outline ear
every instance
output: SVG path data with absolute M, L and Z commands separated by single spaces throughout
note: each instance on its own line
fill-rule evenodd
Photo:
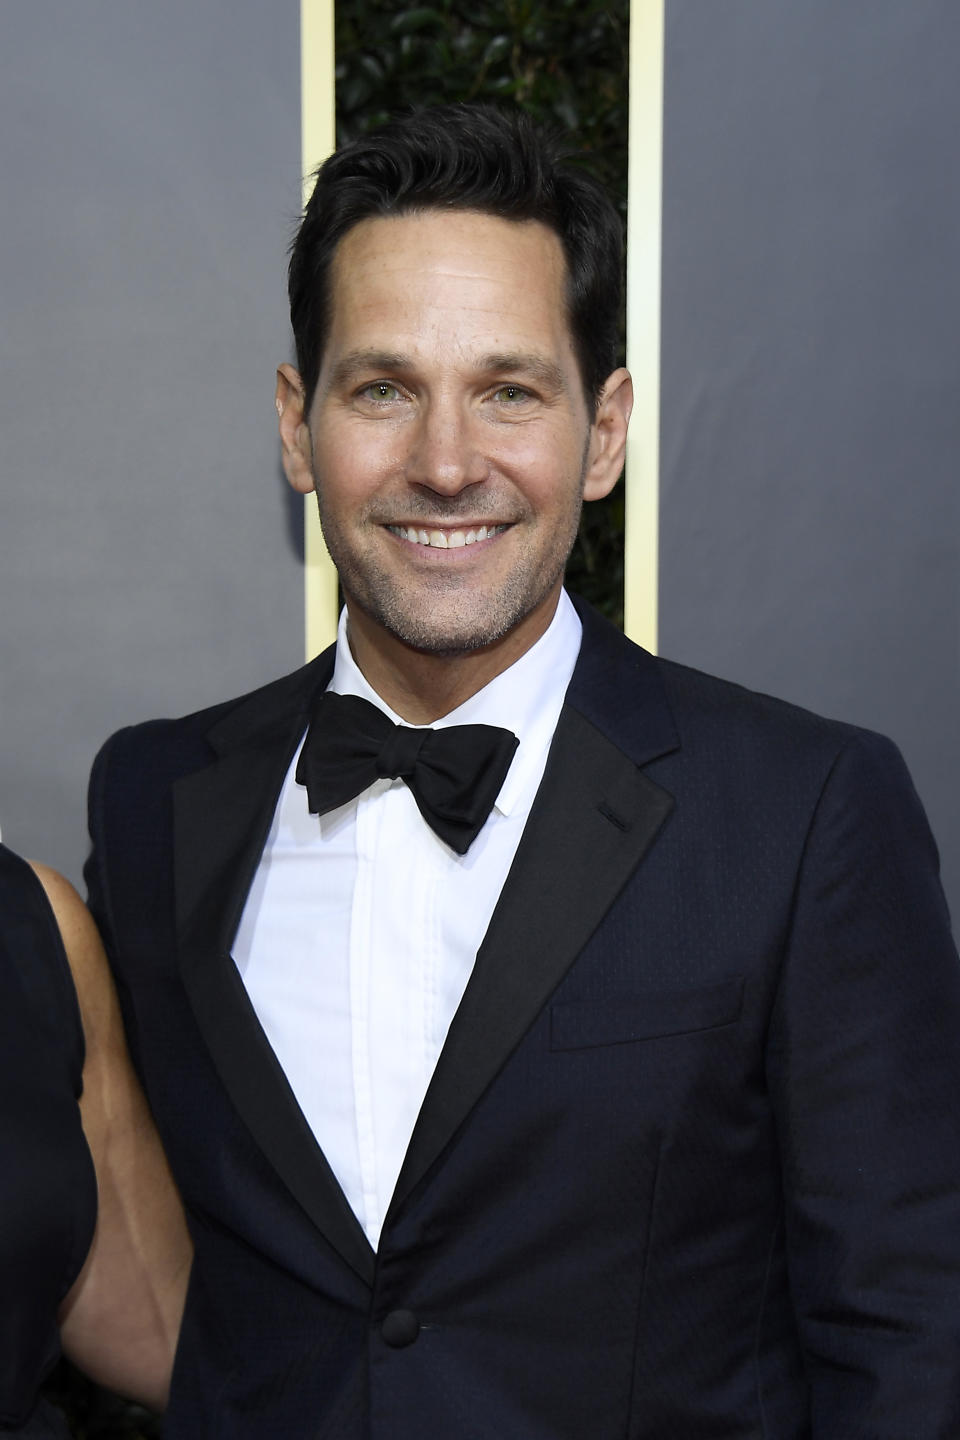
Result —
M 312 450 L 308 425 L 304 413 L 304 393 L 302 381 L 296 369 L 288 363 L 283 363 L 278 367 L 275 400 L 278 419 L 284 471 L 291 486 L 300 493 L 307 494 L 313 492 Z
M 614 487 L 623 469 L 628 425 L 633 404 L 633 387 L 629 372 L 621 367 L 613 372 L 606 380 L 593 418 L 583 490 L 584 499 L 589 501 L 605 497 Z

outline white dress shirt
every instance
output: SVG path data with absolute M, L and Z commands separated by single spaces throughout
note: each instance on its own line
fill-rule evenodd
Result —
M 402 780 L 380 779 L 347 804 L 321 817 L 309 814 L 305 788 L 295 782 L 295 755 L 280 793 L 272 827 L 243 912 L 232 954 L 261 1024 L 317 1140 L 374 1249 L 428 1083 L 512 862 L 538 786 L 580 646 L 581 624 L 565 591 L 548 630 L 520 659 L 433 727 L 473 723 L 503 726 L 518 736 L 519 746 L 490 816 L 466 855 L 460 857 L 433 833 Z M 362 696 L 403 724 L 360 674 L 350 651 L 344 613 L 340 620 L 332 691 Z

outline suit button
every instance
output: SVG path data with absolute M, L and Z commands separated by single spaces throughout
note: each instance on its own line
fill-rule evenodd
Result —
M 381 1326 L 381 1334 L 385 1343 L 393 1348 L 403 1348 L 413 1343 L 418 1337 L 420 1325 L 416 1316 L 411 1310 L 400 1309 L 387 1313 Z

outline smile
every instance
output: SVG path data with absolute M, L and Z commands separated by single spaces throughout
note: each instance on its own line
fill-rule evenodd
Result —
M 400 538 L 412 543 L 435 548 L 462 548 L 493 537 L 505 531 L 509 527 L 504 524 L 446 531 L 405 526 L 387 525 L 389 530 Z

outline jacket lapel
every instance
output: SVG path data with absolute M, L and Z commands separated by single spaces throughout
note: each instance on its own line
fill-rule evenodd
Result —
M 270 827 L 281 785 L 306 724 L 312 696 L 329 682 L 333 651 L 328 651 L 304 670 L 259 692 L 228 713 L 206 736 L 215 758 L 209 766 L 179 780 L 174 787 L 175 887 L 181 973 L 197 1022 L 230 1098 L 256 1142 L 308 1216 L 357 1273 L 370 1282 L 373 1275 L 374 1253 L 311 1131 L 263 1031 L 229 951 Z
M 673 797 L 641 772 L 641 765 L 677 747 L 678 740 L 652 659 L 587 610 L 581 654 L 553 742 L 547 767 L 513 864 L 435 1070 L 399 1178 L 391 1209 L 399 1206 L 442 1151 L 526 1032 L 642 859 L 673 807 Z
M 583 610 L 584 642 L 536 801 L 424 1101 L 399 1178 L 387 1222 L 446 1146 L 528 1029 L 643 857 L 672 808 L 672 797 L 641 772 L 641 766 L 679 744 L 652 659 L 587 609 Z M 360 1277 L 372 1284 L 375 1255 L 321 1152 L 257 1018 L 229 951 L 272 820 L 279 790 L 307 720 L 311 697 L 330 680 L 332 650 L 303 670 L 247 699 L 208 733 L 213 763 L 177 782 L 174 795 L 176 897 L 181 973 L 202 1034 L 233 1103 L 262 1151 L 312 1221 Z

